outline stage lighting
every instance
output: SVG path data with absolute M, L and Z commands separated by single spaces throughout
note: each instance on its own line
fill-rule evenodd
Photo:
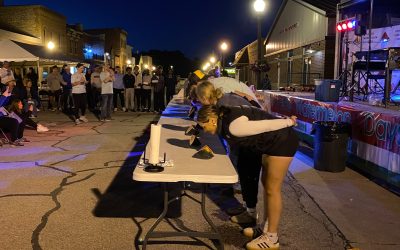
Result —
M 337 24 L 336 28 L 338 32 L 345 32 L 350 30 L 354 30 L 356 27 L 357 23 L 355 19 L 356 18 L 350 18 L 348 19 L 342 20 L 339 22 Z

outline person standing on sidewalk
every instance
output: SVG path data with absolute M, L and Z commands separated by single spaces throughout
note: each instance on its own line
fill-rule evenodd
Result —
M 175 94 L 175 90 L 177 83 L 177 78 L 175 74 L 174 73 L 172 68 L 171 67 L 168 71 L 168 73 L 165 78 L 166 90 L 166 98 L 167 104 L 168 104 Z
M 143 109 L 142 102 L 143 104 L 143 98 L 142 79 L 142 75 L 139 71 L 139 67 L 140 66 L 136 65 L 133 70 L 133 75 L 135 78 L 135 102 L 136 102 L 135 106 L 137 111 L 142 111 Z
M 101 94 L 101 111 L 100 120 L 103 121 L 111 121 L 111 117 L 113 98 L 113 88 L 114 74 L 113 70 L 111 70 L 109 65 L 105 63 L 103 70 L 100 74 L 100 79 L 102 83 Z
M 127 73 L 124 75 L 123 80 L 124 85 L 125 89 L 125 111 L 127 112 L 129 110 L 135 111 L 135 77 L 132 73 L 132 69 L 131 67 L 127 67 L 126 70 Z
M 165 86 L 165 82 L 163 74 L 162 76 L 163 70 L 162 66 L 158 66 L 155 74 L 152 78 L 151 83 L 154 89 L 154 112 L 157 112 L 162 113 L 162 112 L 165 108 L 164 100 Z
M 119 66 L 116 66 L 114 75 L 115 79 L 113 83 L 113 97 L 114 111 L 117 111 L 118 109 L 118 97 L 119 97 L 121 105 L 123 111 L 126 111 L 124 99 L 124 91 L 123 74 L 121 74 L 121 70 Z
M 29 67 L 28 72 L 26 76 L 26 77 L 30 79 L 32 83 L 32 86 L 33 90 L 39 93 L 38 84 L 38 76 L 34 70 L 33 67 Z M 37 108 L 41 108 L 41 101 L 39 97 L 39 95 L 37 95 L 37 104 L 38 102 Z
M 68 115 L 72 113 L 73 106 L 72 87 L 71 79 L 72 75 L 70 71 L 70 67 L 68 65 L 64 65 L 61 74 L 64 82 L 62 86 L 63 90 L 62 96 L 61 99 L 61 103 L 63 110 L 64 113 Z
M 91 83 L 94 106 L 94 109 L 97 110 L 101 105 L 101 89 L 102 83 L 100 78 L 100 74 L 102 70 L 102 67 L 97 65 L 97 67 L 96 65 L 94 71 L 91 75 Z
M 59 106 L 60 102 L 61 86 L 65 84 L 60 74 L 59 70 L 57 66 L 54 66 L 50 69 L 52 69 L 51 73 L 48 76 L 46 80 L 49 88 L 49 101 L 50 105 L 49 110 L 50 108 L 53 112 L 54 111 L 60 108 Z
M 85 76 L 87 82 L 86 87 L 87 102 L 88 104 L 89 110 L 93 112 L 94 110 L 94 103 L 92 91 L 91 78 L 92 72 L 93 74 L 92 69 L 88 68 L 87 68 Z
M 143 94 L 141 99 L 142 101 L 142 108 L 144 112 L 145 110 L 150 113 L 151 105 L 151 82 L 152 78 L 151 78 L 149 69 L 145 69 L 143 72 L 142 81 L 142 94 Z
M 81 123 L 81 121 L 84 122 L 88 122 L 88 120 L 85 116 L 87 103 L 86 90 L 86 82 L 87 84 L 86 78 L 83 72 L 84 70 L 84 65 L 80 63 L 78 63 L 76 67 L 78 71 L 71 76 L 72 90 L 72 94 L 74 102 L 74 110 L 75 124 L 77 125 Z M 81 115 L 79 115 L 79 110 L 81 111 Z

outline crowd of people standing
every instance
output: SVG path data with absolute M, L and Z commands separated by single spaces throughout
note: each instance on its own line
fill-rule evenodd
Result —
M 19 68 L 11 69 L 9 62 L 3 62 L 0 72 L 0 100 L 0 129 L 11 133 L 11 143 L 16 146 L 21 146 L 28 140 L 23 137 L 23 128 L 27 126 L 32 127 L 39 132 L 47 132 L 48 128 L 34 121 L 38 113 L 44 106 L 40 96 L 48 96 L 47 109 L 51 111 L 61 111 L 71 117 L 76 125 L 89 121 L 86 115 L 87 109 L 92 112 L 102 121 L 107 122 L 112 120 L 111 116 L 113 111 L 121 110 L 125 112 L 154 112 L 161 113 L 174 94 L 178 80 L 171 67 L 164 76 L 163 67 L 159 65 L 152 73 L 148 68 L 141 72 L 139 66 L 127 67 L 124 72 L 119 66 L 111 68 L 109 64 L 95 66 L 90 68 L 81 63 L 76 64 L 73 74 L 69 65 L 64 65 L 60 68 L 56 65 L 51 67 L 48 76 L 42 83 L 39 91 L 39 78 L 32 66 L 23 77 Z

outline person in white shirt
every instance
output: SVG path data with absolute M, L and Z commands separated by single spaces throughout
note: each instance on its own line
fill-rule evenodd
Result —
M 14 81 L 15 79 L 13 72 L 10 67 L 10 63 L 8 61 L 4 61 L 3 64 L 3 65 L 0 69 L 0 71 L 1 87 L 0 92 L 3 87 L 8 85 L 8 83 Z M 13 86 L 9 86 L 10 92 L 12 92 L 12 90 L 15 85 L 15 83 Z
M 103 68 L 103 70 L 100 74 L 100 79 L 102 83 L 101 94 L 101 111 L 100 120 L 103 121 L 111 121 L 111 116 L 113 101 L 113 81 L 115 80 L 114 76 L 114 72 L 111 70 L 109 65 L 105 64 Z
M 77 68 L 77 72 L 72 75 L 71 78 L 72 88 L 72 92 L 74 103 L 74 110 L 75 122 L 78 126 L 81 122 L 88 122 L 88 120 L 85 116 L 86 108 L 87 105 L 86 88 L 85 84 L 87 83 L 85 75 L 83 73 L 84 69 L 84 65 L 80 63 L 78 63 L 76 67 Z M 81 115 L 79 115 L 79 110 L 81 111 Z

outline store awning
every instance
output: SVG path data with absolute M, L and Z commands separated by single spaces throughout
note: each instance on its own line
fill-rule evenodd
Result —
M 236 53 L 234 63 L 233 61 L 233 65 L 238 66 L 242 65 L 246 65 L 249 64 L 248 46 L 246 46 Z
M 18 45 L 27 51 L 33 54 L 38 57 L 40 62 L 46 62 L 67 63 L 77 63 L 80 61 L 74 58 L 70 58 L 61 53 L 56 51 L 50 50 L 44 46 L 32 45 L 18 42 L 14 42 Z
M 16 62 L 27 61 L 53 62 L 58 63 L 75 63 L 79 62 L 79 60 L 72 58 L 67 57 L 63 54 L 59 52 L 50 50 L 43 46 L 33 45 L 17 42 L 9 40 L 0 40 L 0 61 L 12 61 Z
M 0 61 L 13 61 L 17 62 L 26 61 L 38 61 L 39 57 L 31 53 L 18 45 L 14 42 L 10 40 L 0 40 Z

